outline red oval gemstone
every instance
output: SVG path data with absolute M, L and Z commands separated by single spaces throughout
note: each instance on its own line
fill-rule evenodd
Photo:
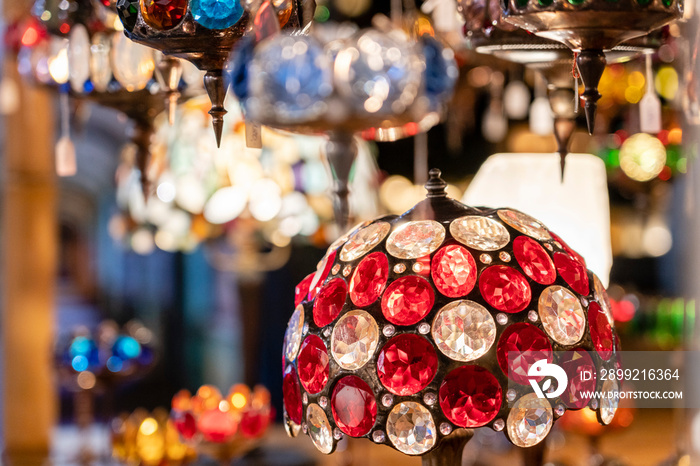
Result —
M 439 250 L 435 255 L 433 260 L 432 273 L 433 281 L 438 290 L 445 296 L 455 298 L 467 295 L 473 288 L 476 282 L 477 274 L 476 264 L 472 256 L 467 249 L 459 245 L 448 245 Z
M 554 233 L 550 231 L 550 234 L 555 240 L 559 242 L 562 247 L 567 253 L 575 258 L 585 267 L 587 267 L 585 259 L 579 254 L 575 251 L 565 242 L 559 236 Z
M 379 378 L 383 385 L 394 394 L 404 396 L 414 394 L 426 387 L 433 379 L 437 370 L 437 355 L 433 346 L 423 337 L 413 334 L 401 334 L 393 338 L 382 348 L 377 361 L 377 370 Z
M 549 255 L 540 244 L 531 238 L 524 236 L 519 236 L 514 240 L 513 249 L 516 260 L 527 276 L 538 283 L 546 285 L 550 285 L 556 281 L 556 271 L 552 260 Z
M 315 274 L 315 272 L 306 276 L 295 288 L 295 307 L 301 303 L 308 294 L 310 286 Z
M 353 274 L 350 284 L 350 297 L 355 306 L 364 307 L 373 303 L 380 296 L 386 285 L 388 277 L 388 261 L 385 255 L 381 252 L 375 252 L 366 256 L 359 264 Z
M 321 338 L 315 335 L 308 335 L 303 343 L 297 361 L 299 378 L 302 384 L 311 395 L 320 392 L 325 386 L 329 377 L 329 358 L 327 349 Z
M 586 268 L 577 260 L 573 257 L 564 253 L 556 252 L 554 255 L 554 262 L 558 272 L 566 282 L 573 289 L 580 294 L 585 295 L 589 295 L 589 281 Z
M 323 327 L 329 324 L 335 320 L 341 311 L 347 296 L 347 286 L 345 281 L 341 278 L 336 278 L 329 281 L 321 290 L 318 294 L 314 303 L 313 312 L 314 321 L 318 327 Z
M 198 422 L 198 426 L 199 430 L 203 435 L 206 440 L 216 443 L 223 443 L 230 439 L 236 432 L 237 428 L 237 424 L 233 417 L 227 412 L 222 412 L 218 408 L 203 412 L 199 417 Z
M 188 0 L 143 0 L 141 4 L 141 9 L 144 20 L 147 24 L 156 29 L 163 30 L 171 29 L 177 26 L 182 20 L 187 9 Z
M 502 399 L 502 392 L 499 382 L 487 369 L 474 365 L 460 366 L 446 376 L 439 389 L 439 399 L 441 408 L 449 420 L 460 427 L 480 427 L 491 421 L 498 413 L 501 407 Z
M 489 267 L 483 271 L 479 279 L 479 288 L 483 297 L 490 305 L 499 310 L 510 313 L 514 313 L 524 310 L 530 302 L 531 298 L 531 290 L 525 277 L 513 268 L 507 266 L 498 265 Z
M 531 365 L 542 358 L 552 363 L 553 357 L 552 349 L 549 339 L 543 332 L 533 325 L 525 323 L 515 323 L 506 328 L 500 338 L 497 349 L 497 360 L 502 370 L 511 380 L 524 385 L 529 385 L 528 371 Z
M 560 359 L 558 363 L 564 370 L 567 374 L 568 380 L 567 388 L 561 396 L 561 399 L 567 407 L 577 409 L 584 408 L 590 401 L 592 397 L 592 392 L 595 391 L 597 377 L 596 376 L 596 369 L 592 359 L 586 350 L 578 348 L 572 351 L 565 352 Z
M 172 415 L 174 425 L 177 431 L 181 434 L 184 439 L 188 440 L 193 438 L 197 431 L 196 423 L 195 419 L 191 413 L 187 412 L 184 413 L 180 412 Z
M 415 324 L 425 317 L 431 309 L 434 303 L 434 292 L 428 281 L 418 276 L 407 276 L 395 280 L 387 289 L 382 298 L 381 305 L 384 316 L 393 324 L 402 326 Z
M 302 423 L 302 398 L 298 380 L 293 365 L 288 365 L 283 378 L 283 399 L 284 407 L 288 415 L 290 420 L 299 425 Z
M 368 433 L 374 425 L 376 419 L 377 409 L 376 401 L 372 390 L 366 382 L 357 376 L 350 375 L 339 380 L 333 391 L 331 399 L 331 405 L 333 417 L 339 429 L 343 432 L 353 437 L 359 437 Z
M 609 360 L 612 354 L 613 348 L 613 335 L 611 326 L 606 315 L 598 303 L 590 302 L 588 310 L 588 319 L 591 338 L 595 348 L 598 353 L 603 360 Z
M 309 286 L 308 300 L 313 300 L 325 282 L 331 270 L 337 254 L 337 249 L 330 252 L 322 261 Z

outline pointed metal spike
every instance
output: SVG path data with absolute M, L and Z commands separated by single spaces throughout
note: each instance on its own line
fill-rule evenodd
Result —
M 226 94 L 226 86 L 224 82 L 223 74 L 222 70 L 208 70 L 204 78 L 204 84 L 212 104 L 212 108 L 209 112 L 213 119 L 213 126 L 215 133 L 218 147 L 220 147 L 223 129 L 223 117 L 227 112 L 223 106 Z
M 576 60 L 579 71 L 585 90 L 581 96 L 585 103 L 584 108 L 589 134 L 593 134 L 597 107 L 597 102 L 601 96 L 597 88 L 600 79 L 605 69 L 606 63 L 605 55 L 602 50 L 585 49 L 579 53 Z
M 570 141 L 576 127 L 575 118 L 556 117 L 554 123 L 554 133 L 557 144 L 557 151 L 560 155 L 561 173 L 561 183 L 564 179 L 565 160 L 568 153 Z

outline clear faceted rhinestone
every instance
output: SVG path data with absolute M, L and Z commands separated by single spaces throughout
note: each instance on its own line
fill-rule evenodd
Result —
M 450 434 L 452 431 L 452 427 L 449 423 L 443 422 L 440 426 L 439 428 L 442 435 L 446 436 Z
M 389 393 L 385 393 L 382 397 L 381 399 L 382 405 L 386 407 L 390 407 L 393 403 L 394 399 L 393 395 Z
M 382 443 L 384 442 L 386 437 L 384 432 L 380 430 L 377 430 L 373 432 L 372 436 L 372 440 L 376 443 Z
M 564 345 L 572 345 L 580 341 L 584 334 L 586 323 L 584 311 L 577 297 L 570 291 L 562 286 L 554 285 L 545 289 L 540 296 L 538 306 L 540 319 L 544 328 L 548 335 L 558 343 Z
M 379 331 L 377 323 L 370 314 L 362 310 L 353 310 L 343 315 L 336 324 L 331 335 L 331 352 L 335 361 L 343 368 L 349 370 L 356 370 L 364 366 L 372 357 L 376 350 L 379 339 Z
M 390 440 L 395 447 L 400 451 L 409 455 L 420 455 L 432 449 L 436 441 L 436 427 L 433 419 L 428 409 L 418 403 L 408 401 L 397 404 L 391 411 L 387 419 L 387 433 Z
M 340 251 L 340 259 L 346 262 L 353 261 L 365 255 L 385 238 L 391 227 L 387 222 L 380 221 L 371 224 L 354 232 L 347 241 Z
M 352 267 L 350 266 L 345 266 L 342 273 L 344 277 L 345 277 L 349 276 L 352 270 Z
M 528 319 L 532 322 L 537 322 L 538 318 L 538 315 L 536 311 L 532 310 L 531 309 L 528 313 Z
M 479 216 L 466 216 L 455 219 L 450 226 L 450 232 L 455 239 L 466 246 L 483 251 L 495 251 L 507 245 L 510 240 L 510 236 L 506 228 L 499 222 L 491 218 Z
M 297 356 L 301 343 L 304 326 L 304 310 L 302 305 L 296 306 L 296 308 L 288 324 L 284 339 L 284 352 L 285 356 L 289 361 L 293 361 Z
M 303 400 L 303 404 L 308 404 L 308 394 L 305 392 L 303 392 L 302 399 Z
M 305 422 L 303 423 L 302 423 L 301 427 L 304 434 L 308 434 L 308 430 L 307 423 Z
M 433 253 L 441 245 L 445 238 L 445 228 L 439 223 L 432 220 L 422 220 L 409 222 L 396 228 L 389 237 L 386 244 L 387 252 L 393 256 L 400 259 L 417 259 Z
M 340 264 L 335 264 L 331 270 L 331 272 L 333 275 L 337 275 L 340 270 Z
M 595 399 L 593 399 L 590 403 L 589 405 L 591 409 L 596 410 L 598 409 L 598 401 Z
M 480 261 L 484 264 L 488 265 L 492 263 L 492 258 L 489 254 L 483 253 L 480 256 Z
M 323 329 L 323 336 L 327 338 L 331 336 L 332 332 L 332 330 L 330 326 Z
M 406 269 L 406 265 L 403 263 L 399 263 L 395 265 L 393 269 L 396 274 L 402 274 Z
M 552 238 L 547 229 L 541 222 L 528 215 L 518 211 L 507 209 L 502 209 L 497 211 L 498 216 L 507 224 L 518 231 L 541 241 L 547 241 L 552 239 Z
M 320 397 L 318 402 L 321 407 L 325 409 L 327 407 L 328 403 L 328 398 L 324 396 L 322 396 Z
M 306 425 L 308 429 L 308 433 L 317 449 L 325 454 L 331 453 L 333 446 L 333 440 L 332 431 L 327 417 L 323 409 L 319 406 L 315 404 L 312 404 L 307 407 Z
M 524 396 L 516 401 L 509 414 L 507 420 L 507 427 L 509 438 L 516 446 L 523 447 L 531 447 L 541 442 L 548 435 L 553 423 L 553 412 L 550 404 L 548 400 L 538 398 L 536 394 L 532 393 Z
M 551 243 L 544 243 L 545 248 L 549 250 L 550 252 L 553 251 L 553 245 L 552 247 Z
M 602 393 L 606 394 L 605 398 L 602 398 L 600 404 L 600 417 L 603 423 L 607 425 L 611 423 L 616 413 L 619 403 L 619 389 L 617 381 L 614 379 L 607 379 L 603 384 L 601 390 Z M 614 396 L 606 396 L 609 394 L 614 394 Z
M 333 431 L 333 436 L 336 440 L 340 440 L 342 439 L 343 435 L 342 431 L 336 427 Z
M 554 413 L 559 417 L 563 416 L 566 410 L 564 406 L 560 404 L 556 406 L 554 410 Z
M 502 251 L 499 253 L 499 257 L 501 261 L 506 262 L 510 262 L 511 258 L 510 254 L 504 251 Z
M 498 313 L 496 316 L 496 321 L 501 325 L 506 325 L 508 322 L 508 317 L 506 314 L 502 313 Z
M 493 429 L 496 431 L 501 431 L 503 430 L 505 426 L 505 422 L 502 419 L 498 418 L 500 419 L 496 419 L 493 424 Z
M 395 327 L 392 325 L 385 325 L 382 330 L 383 335 L 387 337 L 390 337 L 394 335 L 395 333 Z
M 418 262 L 417 262 L 413 264 L 412 269 L 414 273 L 421 274 L 423 271 L 424 266 L 422 263 Z
M 472 301 L 460 300 L 448 304 L 439 311 L 433 322 L 432 335 L 435 342 L 441 352 L 452 359 L 459 361 L 470 361 L 478 359 L 490 349 L 496 339 L 496 327 L 493 317 L 484 307 Z
M 554 241 L 554 244 L 557 248 L 562 249 L 563 249 L 562 244 L 560 242 L 556 241 Z
M 437 396 L 436 393 L 432 392 L 428 392 L 424 394 L 423 400 L 426 405 L 431 406 L 435 404 L 437 400 Z
M 514 401 L 517 395 L 516 391 L 513 389 L 509 389 L 506 393 L 506 397 L 509 402 L 510 402 Z
M 593 273 L 593 277 L 594 289 L 595 297 L 609 321 L 610 325 L 614 325 L 614 321 L 611 309 L 610 300 L 604 286 L 598 277 Z
M 428 334 L 430 331 L 430 325 L 427 323 L 424 322 L 418 325 L 418 332 L 421 334 Z
M 309 326 L 308 323 L 304 323 L 303 330 L 302 328 L 302 332 L 305 336 L 307 334 L 309 330 Z

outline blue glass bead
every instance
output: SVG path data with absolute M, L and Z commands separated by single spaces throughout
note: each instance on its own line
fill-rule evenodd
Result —
M 261 42 L 251 66 L 251 76 L 256 76 L 250 83 L 253 105 L 249 107 L 253 119 L 273 115 L 279 122 L 290 123 L 312 120 L 322 114 L 326 108 L 324 100 L 332 91 L 331 64 L 317 40 L 308 36 L 289 36 L 280 34 Z
M 421 39 L 426 66 L 424 74 L 426 94 L 433 104 L 440 100 L 447 99 L 453 90 L 458 76 L 458 69 L 451 50 L 444 47 L 438 40 L 433 37 L 425 34 Z
M 255 43 L 253 35 L 247 35 L 240 39 L 232 52 L 229 64 L 230 71 L 228 77 L 235 96 L 242 102 L 247 98 L 249 94 L 248 67 L 253 57 Z
M 239 0 L 191 0 L 190 6 L 190 10 L 195 21 L 209 29 L 225 29 L 231 27 L 239 21 L 244 11 Z
M 140 343 L 130 336 L 119 336 L 115 341 L 112 348 L 113 355 L 116 356 L 122 360 L 127 360 L 137 358 L 141 353 L 141 347 Z

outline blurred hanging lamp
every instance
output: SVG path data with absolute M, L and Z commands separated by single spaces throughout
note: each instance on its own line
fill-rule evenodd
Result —
M 223 72 L 232 47 L 246 33 L 251 17 L 255 15 L 255 5 L 250 2 L 245 4 L 253 11 L 244 11 L 242 3 L 237 0 L 117 0 L 116 7 L 124 28 L 124 32 L 129 39 L 161 51 L 167 55 L 188 60 L 206 73 L 204 80 L 205 87 L 212 103 L 210 112 L 217 142 L 220 143 L 223 128 L 224 102 L 226 93 Z M 301 22 L 299 10 L 293 0 L 284 0 L 275 3 L 277 14 L 283 26 L 298 27 Z M 161 72 L 164 82 L 168 82 L 177 71 L 172 61 L 166 61 Z
M 683 0 L 506 0 L 502 7 L 505 21 L 522 28 L 541 37 L 557 41 L 564 44 L 576 53 L 576 62 L 585 90 L 582 95 L 589 133 L 594 130 L 597 101 L 600 97 L 597 87 L 606 65 L 606 56 L 604 52 L 612 49 L 623 42 L 645 35 L 682 16 Z
M 548 100 L 554 117 L 554 133 L 557 143 L 557 151 L 560 155 L 561 177 L 564 177 L 565 160 L 573 133 L 576 127 L 578 83 L 577 70 L 572 61 L 572 55 L 568 47 L 562 43 L 529 33 L 504 21 L 501 2 L 497 0 L 468 0 L 459 3 L 459 8 L 466 22 L 465 27 L 467 46 L 479 53 L 488 54 L 507 61 L 523 65 L 539 73 L 546 80 Z M 660 34 L 651 34 L 614 47 L 605 53 L 607 63 L 624 63 L 643 53 L 648 53 L 658 48 L 661 44 Z
M 580 396 L 580 390 L 595 390 L 596 380 L 583 380 L 580 372 L 615 367 L 620 346 L 605 290 L 581 257 L 536 219 L 512 209 L 475 209 L 448 198 L 439 170 L 430 170 L 427 198 L 400 216 L 386 216 L 361 225 L 331 245 L 317 269 L 296 287 L 294 311 L 285 334 L 283 390 L 285 427 L 291 437 L 303 430 L 322 453 L 331 454 L 344 436 L 366 438 L 409 455 L 423 455 L 423 465 L 454 466 L 461 464 L 462 448 L 477 427 L 501 431 L 518 447 L 530 448 L 543 442 L 555 421 L 567 411 L 591 407 L 602 425 L 611 424 L 617 409 L 617 397 L 600 400 Z M 538 398 L 531 390 L 527 373 L 543 359 L 561 365 L 571 381 L 558 396 Z M 619 392 L 617 382 L 605 381 L 602 391 Z
M 434 37 L 426 18 L 406 13 L 407 21 L 403 24 L 403 14 L 399 6 L 397 14 L 392 14 L 393 22 L 383 15 L 374 16 L 374 26 L 362 29 L 351 23 L 335 23 L 315 24 L 307 34 L 274 33 L 265 38 L 259 37 L 247 60 L 242 60 L 242 52 L 235 56 L 232 66 L 233 90 L 241 101 L 247 121 L 305 134 L 324 134 L 328 136 L 325 153 L 333 180 L 335 218 L 341 231 L 347 229 L 350 218 L 348 182 L 357 151 L 354 135 L 360 132 L 365 139 L 388 141 L 416 135 L 438 123 L 457 79 L 457 69 L 452 52 Z M 279 29 L 273 24 L 265 29 L 273 32 Z

